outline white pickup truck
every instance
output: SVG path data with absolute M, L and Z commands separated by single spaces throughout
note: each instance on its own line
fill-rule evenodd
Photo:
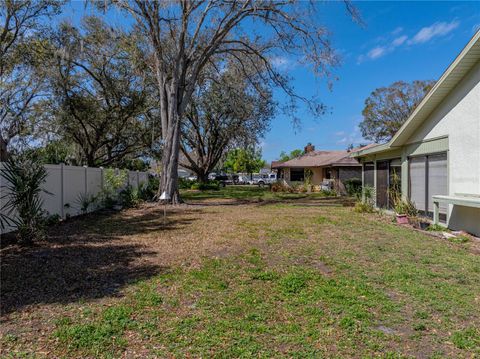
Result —
M 256 185 L 263 186 L 274 183 L 277 181 L 277 175 L 274 173 L 270 173 L 268 174 L 254 174 L 252 178 L 253 179 L 250 179 L 248 183 L 252 185 Z

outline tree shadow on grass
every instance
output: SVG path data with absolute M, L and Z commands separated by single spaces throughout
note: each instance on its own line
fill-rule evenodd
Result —
M 47 241 L 53 243 L 71 243 L 72 241 L 81 242 L 96 243 L 123 240 L 125 237 L 160 234 L 166 231 L 173 231 L 189 225 L 199 218 L 202 210 L 168 209 L 166 215 L 166 219 L 163 218 L 163 209 L 156 207 L 143 211 L 142 209 L 123 212 L 111 212 L 103 211 L 73 218 L 50 230 Z
M 150 263 L 133 263 L 140 257 L 147 256 L 153 253 L 132 245 L 108 245 L 102 246 L 72 245 L 70 246 L 38 246 L 10 253 L 2 258 L 1 269 L 1 281 L 2 287 L 0 298 L 2 315 L 18 310 L 25 306 L 33 304 L 64 303 L 74 302 L 80 299 L 90 299 L 118 295 L 121 288 L 130 283 L 150 277 L 166 269 Z
M 163 223 L 163 209 L 151 209 L 146 211 L 136 210 L 124 213 L 105 213 L 93 214 L 67 221 L 51 228 L 46 240 L 31 247 L 10 246 L 1 251 L 1 269 L 0 314 L 4 315 L 21 309 L 28 305 L 61 303 L 65 304 L 75 302 L 81 299 L 86 300 L 98 298 L 119 296 L 122 288 L 131 283 L 149 278 L 157 274 L 168 271 L 168 267 L 164 267 L 155 264 L 148 259 L 157 255 L 158 248 L 152 248 L 137 240 L 136 235 L 172 230 L 189 224 L 195 218 L 185 217 L 186 211 L 170 214 L 165 225 Z

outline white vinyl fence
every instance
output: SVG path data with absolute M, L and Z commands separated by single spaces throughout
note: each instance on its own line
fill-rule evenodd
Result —
M 51 165 L 45 165 L 48 175 L 43 187 L 48 193 L 42 192 L 41 196 L 43 200 L 43 208 L 51 215 L 57 214 L 62 218 L 69 216 L 75 216 L 81 214 L 81 205 L 80 198 L 83 196 L 97 196 L 102 191 L 104 184 L 104 173 L 106 170 L 102 168 L 95 168 L 83 166 Z M 128 171 L 128 175 L 125 182 L 125 186 L 130 185 L 133 187 L 137 187 L 148 181 L 148 172 Z M 4 197 L 5 185 L 5 180 L 0 174 L 0 185 L 1 197 Z M 13 227 L 4 229 L 0 227 L 0 233 L 6 233 L 15 229 Z M 6 200 L 5 198 L 0 198 L 0 212 Z M 3 163 L 0 163 L 0 168 L 2 168 Z

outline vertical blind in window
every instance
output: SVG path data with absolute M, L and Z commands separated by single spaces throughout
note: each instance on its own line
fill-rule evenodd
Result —
M 426 172 L 426 158 L 424 156 L 420 157 L 410 158 L 410 199 L 415 205 L 418 210 L 425 212 L 426 210 L 426 205 L 425 201 L 426 197 L 426 184 L 425 180 Z
M 428 156 L 428 194 L 429 200 L 428 207 L 428 211 L 433 211 L 433 203 L 432 196 L 437 195 L 447 195 L 448 193 L 447 182 L 448 184 L 447 171 L 447 156 L 444 152 L 444 154 L 440 154 L 432 155 Z M 440 203 L 440 213 L 446 214 L 447 210 L 447 204 L 443 203 Z

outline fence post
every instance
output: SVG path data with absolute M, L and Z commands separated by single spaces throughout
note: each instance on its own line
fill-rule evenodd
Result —
M 137 183 L 137 187 L 138 189 L 140 185 L 139 174 L 139 170 L 136 171 L 137 177 L 136 175 Z
M 104 187 L 104 171 L 103 167 L 100 167 L 101 173 L 101 188 L 103 191 Z
M 60 182 L 61 180 L 60 189 L 60 207 L 61 218 L 63 219 L 65 218 L 64 201 L 64 163 L 61 163 L 60 166 Z

